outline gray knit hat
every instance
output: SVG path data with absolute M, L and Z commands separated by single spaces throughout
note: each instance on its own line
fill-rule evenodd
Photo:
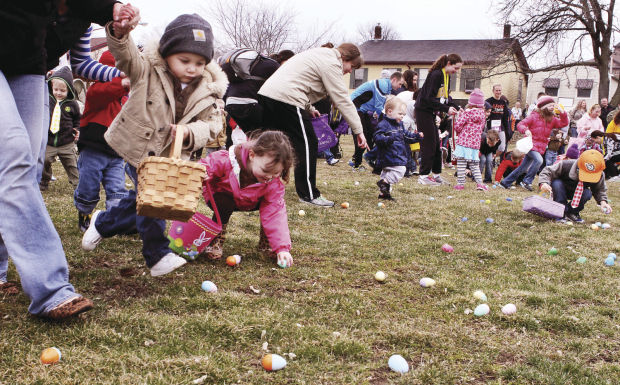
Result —
M 213 57 L 214 52 L 213 45 L 213 35 L 211 27 L 209 23 L 197 14 L 185 14 L 179 16 L 175 19 L 167 26 L 163 35 L 160 40 L 159 52 L 164 58 L 176 53 L 187 52 L 193 53 L 204 57 L 208 64 Z

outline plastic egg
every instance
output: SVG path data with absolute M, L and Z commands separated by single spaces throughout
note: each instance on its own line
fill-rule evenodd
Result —
M 350 206 L 349 202 L 343 202 L 342 204 L 341 202 L 341 207 L 345 209 L 348 209 Z
M 474 310 L 474 315 L 479 317 L 488 314 L 490 310 L 489 306 L 486 304 L 479 304 Z
M 387 277 L 387 275 L 382 271 L 377 271 L 374 276 L 375 280 L 379 282 L 384 282 Z
M 434 201 L 436 199 L 433 197 L 429 197 L 430 202 L 431 201 Z
M 507 196 L 506 201 L 511 202 L 513 201 L 513 199 L 509 197 L 508 198 Z
M 285 268 L 289 267 L 286 263 L 285 261 L 278 261 L 277 264 L 279 267 L 284 269 Z
M 359 184 L 359 181 L 355 181 L 354 184 L 356 186 L 360 185 Z
M 206 280 L 208 281 L 203 281 L 201 285 L 202 290 L 208 292 L 213 293 L 217 292 L 217 287 L 213 282 Z
M 615 261 L 617 258 L 617 257 L 615 253 L 609 253 L 608 256 L 608 258 L 613 258 Z
M 553 246 L 550 250 L 549 248 L 548 255 L 557 255 L 558 253 L 558 249 L 554 247 Z
M 382 202 L 378 202 L 377 206 L 380 208 L 384 207 L 384 203 Z
M 226 261 L 227 265 L 232 266 L 234 266 L 240 264 L 241 260 L 241 256 L 237 255 L 227 256 Z
M 303 210 L 299 210 L 298 215 L 301 216 L 305 216 L 305 211 Z
M 461 218 L 462 223 L 463 222 L 465 222 L 469 219 L 466 217 L 465 217 Z
M 493 189 L 496 189 L 497 187 L 496 183 L 495 185 L 494 183 L 492 186 Z
M 606 214 L 610 214 L 611 213 L 611 209 L 607 208 L 605 208 L 603 212 Z M 609 204 L 609 201 L 608 202 Z
M 391 356 L 390 356 L 388 360 L 388 365 L 391 370 L 400 373 L 407 373 L 409 370 L 409 366 L 407 362 L 401 355 L 396 354 Z
M 42 363 L 47 365 L 56 363 L 60 361 L 61 357 L 61 353 L 59 349 L 55 347 L 44 349 L 41 355 L 40 359 Z
M 443 252 L 450 253 L 454 252 L 454 248 L 450 245 L 446 243 L 447 244 L 443 244 L 441 248 Z
M 453 199 L 453 196 L 447 196 L 446 199 Z
M 487 218 L 486 220 L 486 224 L 487 223 L 491 224 L 495 222 L 494 221 L 492 218 Z
M 598 227 L 602 227 L 602 223 L 601 222 L 597 222 L 594 224 Z
M 605 264 L 608 266 L 614 266 L 615 262 L 615 259 L 612 257 L 607 257 L 605 260 Z
M 425 288 L 426 288 L 434 286 L 436 283 L 436 281 L 434 279 L 426 277 L 420 279 L 419 285 Z
M 267 354 L 262 358 L 261 363 L 264 369 L 268 371 L 276 371 L 284 368 L 287 363 L 285 359 L 281 356 L 277 354 Z
M 608 223 L 603 223 L 601 227 L 603 229 L 608 229 L 612 226 Z
M 486 200 L 485 201 L 486 204 L 490 204 L 492 202 L 488 199 Z
M 480 203 L 485 203 L 485 200 L 480 200 Z
M 580 264 L 584 264 L 587 260 L 587 258 L 582 256 L 580 257 L 575 261 Z
M 515 305 L 510 303 L 505 305 L 504 305 L 501 310 L 503 314 L 508 315 L 510 315 L 515 314 L 517 309 Z
M 482 301 L 486 302 L 487 301 L 487 297 L 485 293 L 483 291 L 479 290 L 478 290 L 473 293 L 474 298 L 475 298 Z
M 600 228 L 595 224 L 593 224 L 589 227 L 593 230 L 597 230 Z

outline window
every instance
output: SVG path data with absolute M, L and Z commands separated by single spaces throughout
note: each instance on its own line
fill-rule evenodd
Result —
M 580 98 L 590 98 L 591 96 L 591 89 L 578 89 L 577 92 L 577 97 Z
M 546 87 L 545 88 L 545 94 L 549 96 L 558 96 L 558 88 Z
M 558 96 L 558 92 L 560 85 L 560 79 L 558 78 L 548 78 L 543 81 L 543 88 L 545 89 L 545 93 L 549 96 Z
M 423 69 L 417 68 L 415 70 L 418 74 L 418 85 L 417 83 L 418 88 L 421 88 L 423 85 L 428 75 L 429 71 L 428 67 Z
M 593 87 L 593 79 L 577 79 L 576 83 L 577 93 L 577 97 L 582 98 L 590 98 L 591 96 L 591 91 Z
M 402 72 L 401 68 L 383 68 L 383 71 L 388 71 L 390 76 L 395 72 Z
M 473 68 L 461 69 L 460 86 L 461 91 L 467 92 L 471 92 L 476 88 L 480 88 L 481 78 L 481 70 Z
M 358 87 L 362 84 L 367 81 L 368 75 L 368 69 L 366 68 L 359 68 L 361 69 L 356 69 L 351 73 L 350 78 L 350 83 L 349 87 L 350 89 L 354 89 Z

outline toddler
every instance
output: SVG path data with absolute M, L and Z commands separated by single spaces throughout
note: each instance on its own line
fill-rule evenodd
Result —
M 568 140 L 565 139 L 562 130 L 558 128 L 554 128 L 551 132 L 548 145 L 545 154 L 545 165 L 549 166 L 553 165 L 556 161 L 558 156 L 558 151 L 561 146 L 568 144 Z
M 604 133 L 598 130 L 594 130 L 586 134 L 583 144 L 579 146 L 579 150 L 580 156 L 584 152 L 591 149 L 596 150 L 603 153 L 602 146 L 602 140 L 604 136 Z
M 204 251 L 209 259 L 221 259 L 229 219 L 234 211 L 259 211 L 261 224 L 259 249 L 271 251 L 271 254 L 276 256 L 278 265 L 286 268 L 294 263 L 290 253 L 291 245 L 285 200 L 285 183 L 289 181 L 290 169 L 294 163 L 294 153 L 288 137 L 281 131 L 262 131 L 254 130 L 249 141 L 231 147 L 227 150 L 217 151 L 199 161 L 206 166 L 207 177 L 204 182 L 203 195 L 207 201 L 206 183 L 210 188 L 222 222 L 222 231 Z
M 374 137 L 377 149 L 376 169 L 381 169 L 380 179 L 377 183 L 380 190 L 379 199 L 393 200 L 390 190 L 392 185 L 401 180 L 404 176 L 409 158 L 410 149 L 409 144 L 419 142 L 422 135 L 405 129 L 403 125 L 402 121 L 406 114 L 406 103 L 397 97 L 390 97 L 385 104 L 385 118 L 378 124 Z
M 191 152 L 203 148 L 209 140 L 213 140 L 222 129 L 221 115 L 216 105 L 216 100 L 222 98 L 227 86 L 226 76 L 217 64 L 211 61 L 213 54 L 213 36 L 210 24 L 197 14 L 177 16 L 167 27 L 157 46 L 147 47 L 141 55 L 127 31 L 113 30 L 112 22 L 106 25 L 107 40 L 110 51 L 116 60 L 117 67 L 128 75 L 131 82 L 132 94 L 105 134 L 106 142 L 127 162 L 126 172 L 133 181 L 135 188 L 113 208 L 104 212 L 95 211 L 82 240 L 82 248 L 88 251 L 94 250 L 101 239 L 128 232 L 135 226 L 143 242 L 142 252 L 152 276 L 161 276 L 169 273 L 186 263 L 185 259 L 172 252 L 164 232 L 166 225 L 165 220 L 140 216 L 136 212 L 137 173 L 136 169 L 142 160 L 148 156 L 168 156 L 177 130 L 177 125 L 182 126 L 183 144 L 182 158 L 189 159 Z
M 516 149 L 515 150 L 506 152 L 501 155 L 501 161 L 496 172 L 495 177 L 495 185 L 497 185 L 501 182 L 502 178 L 507 176 L 515 169 L 520 166 L 525 154 Z M 517 183 L 520 183 L 522 180 L 524 175 L 523 174 L 517 179 Z
M 480 89 L 476 89 L 470 95 L 469 102 L 465 111 L 460 112 L 454 125 L 454 129 L 457 136 L 454 154 L 457 160 L 457 183 L 453 188 L 457 190 L 463 190 L 465 181 L 465 171 L 467 167 L 471 170 L 475 181 L 477 182 L 477 190 L 488 191 L 488 187 L 483 183 L 480 170 L 479 161 L 480 163 L 479 154 L 482 133 L 484 129 L 486 120 L 484 105 L 484 95 Z

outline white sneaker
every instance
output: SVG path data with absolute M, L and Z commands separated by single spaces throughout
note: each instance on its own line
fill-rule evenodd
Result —
M 308 201 L 300 198 L 300 202 L 306 203 L 318 206 L 325 207 L 332 207 L 334 206 L 334 202 L 326 199 L 321 196 L 317 197 L 312 200 Z
M 439 175 L 431 177 L 435 182 L 440 184 L 441 185 L 443 184 L 450 185 L 450 182 L 449 182 L 444 179 Z
M 427 175 L 423 176 L 419 176 L 418 181 L 419 184 L 433 186 L 439 186 L 442 184 L 435 181 L 435 180 L 431 178 Z
M 332 165 L 332 166 L 338 163 L 341 160 L 334 158 L 333 157 L 330 161 L 326 161 L 326 162 L 328 165 Z
M 187 260 L 181 257 L 174 253 L 170 252 L 160 259 L 151 269 L 151 276 L 155 277 L 164 275 L 169 273 L 173 271 L 187 263 Z
M 84 233 L 82 240 L 82 248 L 87 251 L 91 251 L 95 249 L 100 241 L 102 240 L 102 237 L 97 230 L 95 226 L 96 219 L 99 214 L 102 210 L 97 210 L 92 214 L 89 226 Z

